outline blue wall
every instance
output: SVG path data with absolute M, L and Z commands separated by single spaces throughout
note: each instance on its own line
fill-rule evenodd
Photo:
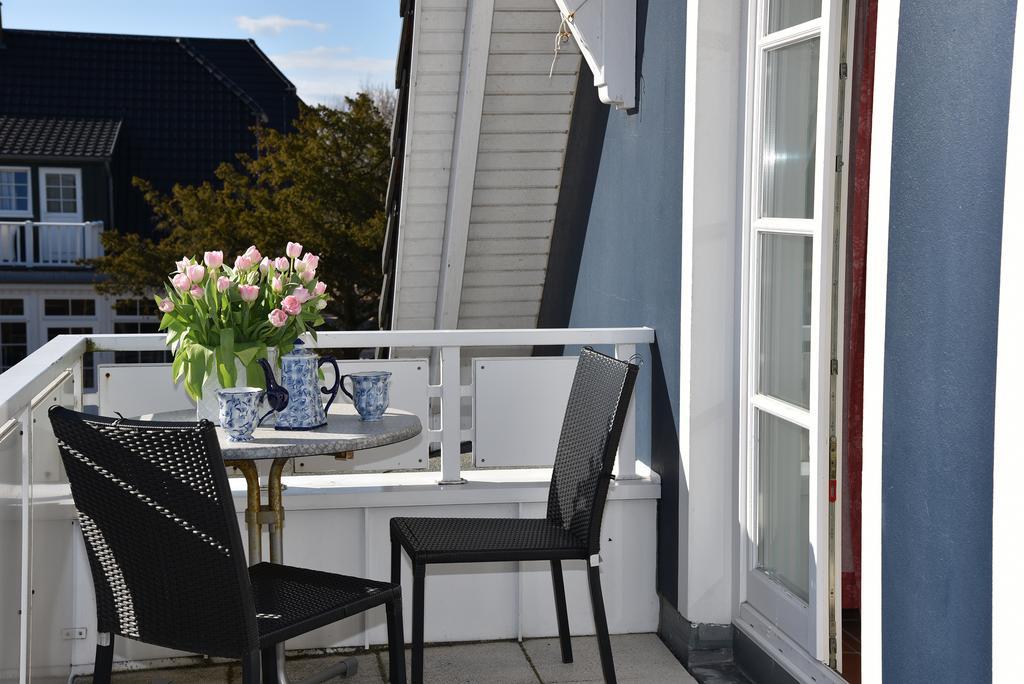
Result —
M 883 664 L 887 682 L 987 681 L 991 671 L 991 564 L 992 454 L 998 285 L 1008 103 L 1015 8 L 1013 0 L 974 0 L 967 2 L 905 0 L 901 3 L 892 153 L 891 205 L 886 332 L 883 451 Z
M 659 517 L 659 590 L 674 604 L 676 600 L 678 536 L 678 430 L 680 271 L 681 257 L 683 89 L 686 4 L 678 0 L 638 1 L 639 107 L 630 113 L 610 111 L 602 139 L 592 141 L 602 148 L 569 323 L 572 327 L 648 325 L 656 329 L 657 344 L 646 354 L 637 389 L 638 453 L 650 456 L 654 468 L 663 475 L 663 495 Z M 581 87 L 590 87 L 590 73 L 581 76 Z

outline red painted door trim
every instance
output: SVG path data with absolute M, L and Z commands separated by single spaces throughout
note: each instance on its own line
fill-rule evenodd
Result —
M 843 608 L 860 608 L 861 556 L 861 481 L 862 459 L 864 330 L 868 204 L 876 25 L 877 21 L 877 0 L 860 0 L 856 6 L 852 73 L 853 83 L 851 159 L 852 166 L 849 182 L 848 246 L 846 306 L 845 413 L 845 471 L 847 490 L 845 494 L 850 542 L 843 552 L 852 556 L 843 559 L 842 586 Z

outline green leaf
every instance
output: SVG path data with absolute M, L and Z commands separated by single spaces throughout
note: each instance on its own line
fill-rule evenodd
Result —
M 235 387 L 237 374 L 235 364 L 235 359 L 234 330 L 231 328 L 224 328 L 219 331 L 220 343 L 216 350 L 216 363 L 218 378 L 223 388 Z

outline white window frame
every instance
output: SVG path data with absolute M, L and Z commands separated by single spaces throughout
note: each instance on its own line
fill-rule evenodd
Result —
M 827 582 L 827 514 L 821 498 L 827 493 L 828 473 L 819 456 L 828 449 L 828 385 L 820 380 L 828 377 L 829 353 L 824 341 L 812 346 L 810 407 L 806 410 L 756 395 L 756 334 L 754 278 L 758 244 L 756 235 L 778 233 L 814 236 L 815 246 L 812 281 L 812 339 L 822 340 L 829 324 L 830 298 L 822 286 L 831 279 L 831 261 L 821 257 L 831 243 L 832 217 L 823 204 L 823 197 L 833 197 L 836 179 L 826 166 L 836 156 L 835 136 L 826 132 L 836 121 L 838 65 L 832 54 L 839 33 L 838 0 L 823 0 L 821 17 L 764 35 L 766 1 L 752 4 L 748 17 L 747 109 L 744 161 L 744 200 L 740 362 L 741 383 L 739 493 L 741 528 L 738 599 L 739 623 L 757 624 L 778 638 L 778 651 L 788 651 L 792 662 L 800 660 L 800 650 L 821 662 L 827 661 L 828 651 L 826 586 Z M 777 219 L 760 217 L 761 188 L 759 155 L 754 152 L 761 149 L 761 123 L 763 58 L 766 51 L 799 42 L 815 36 L 821 38 L 818 89 L 826 104 L 818 116 L 813 219 Z M 809 574 L 809 601 L 805 603 L 754 571 L 757 557 L 756 534 L 756 501 L 751 491 L 757 480 L 757 466 L 752 425 L 759 408 L 807 430 L 811 455 L 809 472 L 811 492 L 809 530 L 812 558 Z M 769 615 L 759 614 L 757 604 L 772 603 Z M 834 675 L 822 665 L 823 673 Z M 752 602 L 752 593 L 761 598 Z
M 0 216 L 5 218 L 12 217 L 27 218 L 31 219 L 33 216 L 33 189 L 31 168 L 26 166 L 0 166 L 0 172 L 26 172 L 28 191 L 28 206 L 27 210 L 0 210 Z
M 38 171 L 40 203 L 40 223 L 83 223 L 84 209 L 82 179 L 82 168 L 42 167 Z M 73 174 L 76 179 L 76 201 L 77 211 L 73 213 L 47 211 L 47 199 L 45 178 L 47 174 Z

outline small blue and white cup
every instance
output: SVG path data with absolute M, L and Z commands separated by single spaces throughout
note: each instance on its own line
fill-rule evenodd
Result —
M 228 436 L 228 440 L 234 442 L 246 442 L 252 440 L 259 412 L 259 406 L 264 390 L 253 387 L 236 387 L 217 390 L 220 424 Z
M 389 388 L 391 372 L 385 371 L 371 371 L 347 374 L 341 377 L 340 389 L 350 398 L 363 421 L 380 421 L 389 405 Z M 345 385 L 346 378 L 352 382 L 353 391 L 349 392 Z

